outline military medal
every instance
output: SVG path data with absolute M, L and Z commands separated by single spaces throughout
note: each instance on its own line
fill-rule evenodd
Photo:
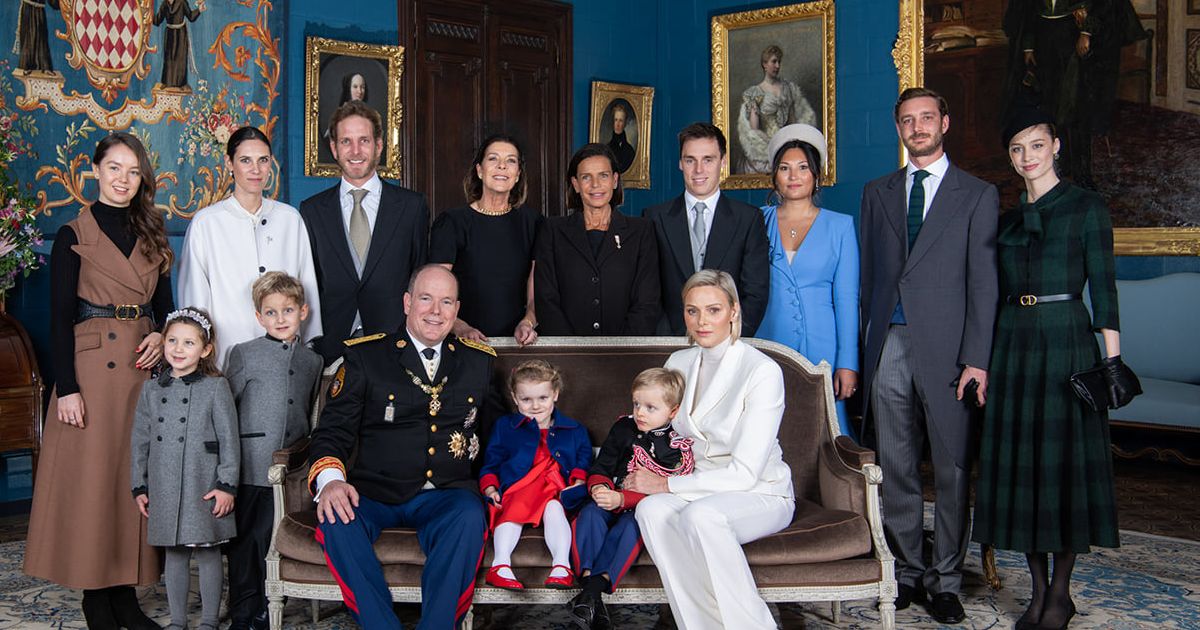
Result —
M 455 459 L 461 459 L 468 454 L 468 440 L 461 432 L 454 432 L 450 437 L 448 445 L 448 449 Z
M 472 407 L 465 416 L 464 421 L 464 429 L 470 429 L 474 425 L 478 410 L 477 407 Z
M 387 423 L 392 423 L 394 420 L 394 414 L 395 410 L 393 402 L 389 402 L 385 409 L 383 421 Z
M 472 434 L 469 443 L 468 449 L 469 459 L 474 460 L 478 456 L 480 448 L 480 443 L 477 435 Z
M 442 381 L 435 386 L 427 385 L 421 381 L 418 377 L 409 370 L 405 369 L 406 374 L 408 375 L 413 383 L 425 393 L 431 396 L 429 404 L 429 412 L 430 416 L 437 416 L 442 406 L 439 397 L 448 380 L 448 377 L 443 377 Z

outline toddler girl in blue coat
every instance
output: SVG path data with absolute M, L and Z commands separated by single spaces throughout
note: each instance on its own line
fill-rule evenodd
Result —
M 489 441 L 479 487 L 491 503 L 490 518 L 493 527 L 494 561 L 486 576 L 487 584 L 513 590 L 524 589 L 510 567 L 512 552 L 525 525 L 544 525 L 544 536 L 554 565 L 544 585 L 553 588 L 572 588 L 575 577 L 570 567 L 571 530 L 562 499 L 563 490 L 584 484 L 592 458 L 592 447 L 585 427 L 557 411 L 555 405 L 563 387 L 562 375 L 556 367 L 542 360 L 522 362 L 513 370 L 509 380 L 510 393 L 519 411 L 497 419 Z

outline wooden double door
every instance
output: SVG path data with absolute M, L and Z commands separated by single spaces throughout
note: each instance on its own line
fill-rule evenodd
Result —
M 464 203 L 463 180 L 480 142 L 491 133 L 504 132 L 519 138 L 526 157 L 527 205 L 547 215 L 562 215 L 566 195 L 565 171 L 571 148 L 571 79 L 572 75 L 571 6 L 546 0 L 399 0 L 401 44 L 406 47 L 405 90 L 405 183 L 426 195 L 435 214 Z

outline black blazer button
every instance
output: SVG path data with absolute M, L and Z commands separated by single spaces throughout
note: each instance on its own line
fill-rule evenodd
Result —
M 160 442 L 164 440 L 163 439 L 162 436 L 157 436 L 156 440 Z
M 599 298 L 595 298 L 592 300 L 592 304 L 595 306 L 599 306 L 600 304 L 600 300 Z
M 109 332 L 107 336 L 109 337 L 107 338 L 114 341 L 117 337 L 116 333 L 112 332 Z
M 590 279 L 593 284 L 597 284 L 599 281 L 599 280 L 598 276 L 594 276 Z
M 259 268 L 259 272 L 261 273 L 265 273 L 266 269 L 265 266 L 260 266 Z
M 289 369 L 288 375 L 294 375 L 294 370 Z
M 267 220 L 265 218 L 261 220 L 261 225 L 265 225 L 267 224 Z
M 107 363 L 107 368 L 109 369 L 113 369 L 117 366 L 116 365 L 115 363 L 110 361 L 110 362 Z
M 600 323 L 598 322 L 594 322 L 593 325 L 593 329 L 595 330 L 599 330 L 600 328 Z
M 187 399 L 186 397 L 182 399 L 182 403 L 184 404 L 187 404 L 188 402 L 188 397 Z
M 184 437 L 180 436 L 178 439 L 179 444 L 184 442 Z

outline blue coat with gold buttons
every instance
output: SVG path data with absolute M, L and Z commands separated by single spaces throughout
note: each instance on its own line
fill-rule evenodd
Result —
M 485 489 L 489 486 L 497 486 L 502 494 L 512 485 L 525 476 L 532 467 L 541 438 L 537 422 L 519 413 L 511 413 L 496 420 L 487 446 L 484 466 L 481 471 L 480 490 Z M 556 408 L 552 414 L 552 423 L 547 435 L 547 444 L 568 486 L 579 480 L 585 480 L 592 460 L 593 450 L 586 428 L 577 421 L 562 414 Z

